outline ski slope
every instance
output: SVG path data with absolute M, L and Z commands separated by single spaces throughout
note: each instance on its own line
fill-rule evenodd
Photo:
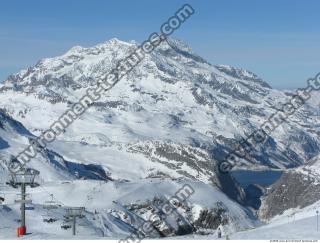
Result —
M 53 239 L 71 237 L 71 229 L 66 230 L 60 229 L 63 222 L 64 208 L 71 206 L 84 206 L 86 209 L 85 218 L 78 220 L 79 227 L 77 229 L 77 233 L 79 237 L 90 239 L 95 238 L 103 238 L 118 239 L 127 236 L 144 221 L 148 219 L 148 211 L 138 214 L 127 209 L 127 205 L 137 204 L 142 205 L 155 198 L 159 198 L 164 197 L 168 199 L 174 195 L 183 185 L 188 184 L 192 186 L 195 191 L 186 202 L 190 209 L 189 213 L 179 209 L 179 214 L 168 215 L 166 219 L 169 224 L 173 225 L 178 222 L 176 217 L 187 221 L 194 222 L 199 216 L 200 210 L 210 208 L 218 202 L 221 202 L 227 210 L 227 214 L 230 219 L 228 226 L 229 230 L 233 232 L 253 227 L 259 224 L 254 217 L 248 216 L 247 210 L 235 202 L 231 200 L 219 190 L 211 186 L 200 182 L 196 182 L 189 180 L 180 180 L 174 181 L 167 179 L 146 179 L 135 182 L 107 182 L 84 180 L 53 182 L 48 183 L 36 188 L 28 188 L 29 198 L 32 199 L 34 210 L 27 211 L 27 225 L 29 234 L 24 238 L 29 239 Z M 14 201 L 17 197 L 17 191 L 8 187 L 3 191 L 6 198 L 5 205 L 0 206 L 0 239 L 10 239 L 15 238 L 15 230 L 18 225 L 17 219 L 19 218 L 19 206 L 14 204 Z M 50 200 L 50 194 L 54 194 L 54 201 L 62 206 L 57 209 L 49 210 L 44 209 L 45 202 Z M 42 221 L 46 218 L 53 218 L 58 221 L 49 224 Z M 125 220 L 124 215 L 129 215 L 130 220 Z

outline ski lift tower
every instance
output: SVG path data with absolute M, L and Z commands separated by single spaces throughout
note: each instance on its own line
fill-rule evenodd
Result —
M 26 216 L 25 218 L 26 203 L 31 203 L 31 200 L 26 200 L 26 186 L 35 187 L 38 185 L 34 182 L 36 176 L 39 175 L 39 171 L 29 168 L 24 168 L 26 169 L 11 174 L 11 179 L 8 184 L 15 188 L 21 187 L 21 199 L 19 200 L 15 200 L 16 203 L 20 203 L 21 205 L 21 209 L 20 207 L 21 213 L 21 226 L 17 229 L 17 233 L 18 237 L 26 234 Z
M 66 208 L 66 216 L 67 218 L 71 218 L 73 223 L 72 225 L 72 229 L 73 235 L 76 235 L 76 218 L 79 217 L 79 218 L 83 217 L 83 213 L 85 209 L 84 207 L 68 207 L 70 208 Z

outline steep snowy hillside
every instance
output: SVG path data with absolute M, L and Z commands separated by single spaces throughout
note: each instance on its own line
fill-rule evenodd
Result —
M 93 162 L 88 165 L 81 160 L 68 160 L 53 150 L 43 148 L 40 154 L 30 162 L 29 166 L 40 171 L 40 175 L 36 180 L 40 186 L 28 190 L 28 198 L 34 201 L 28 205 L 27 220 L 29 239 L 41 239 L 46 238 L 55 239 L 72 237 L 70 230 L 61 227 L 68 226 L 65 216 L 67 207 L 74 206 L 81 206 L 86 208 L 83 218 L 79 219 L 78 235 L 83 238 L 97 238 L 106 237 L 114 239 L 125 238 L 136 232 L 143 223 L 149 220 L 150 214 L 161 218 L 154 222 L 154 228 L 152 232 L 144 235 L 148 237 L 159 237 L 181 235 L 204 231 L 215 231 L 219 225 L 223 225 L 232 231 L 243 230 L 255 226 L 258 222 L 252 213 L 224 194 L 224 188 L 228 188 L 227 195 L 241 198 L 241 190 L 228 175 L 220 176 L 218 171 L 205 167 L 211 161 L 206 154 L 199 149 L 185 148 L 188 154 L 181 153 L 181 147 L 163 148 L 162 154 L 158 155 L 158 151 L 153 151 L 150 144 L 148 159 L 138 153 L 139 147 L 130 147 L 137 151 L 124 153 L 116 161 L 112 160 L 107 164 L 102 165 Z M 1 157 L 0 170 L 0 197 L 4 199 L 0 204 L 0 238 L 14 238 L 19 221 L 19 205 L 14 203 L 17 198 L 17 190 L 5 184 L 10 180 L 10 174 L 5 162 L 9 160 L 11 155 L 24 148 L 35 137 L 20 123 L 1 110 L 0 115 L 0 139 L 1 143 L 0 152 Z M 194 177 L 192 181 L 186 178 L 191 176 L 195 169 L 185 167 L 185 171 L 176 171 L 174 166 L 161 166 L 173 162 L 173 158 L 165 162 L 165 154 L 172 156 L 180 156 L 180 160 L 191 165 L 198 163 L 203 167 L 203 176 Z M 163 206 L 174 196 L 187 185 L 189 192 L 187 200 L 179 202 L 172 213 L 163 218 Z M 65 143 L 61 149 L 65 154 L 80 153 L 81 149 L 70 143 L 67 148 Z M 60 207 L 50 210 L 44 209 L 52 195 Z M 151 168 L 152 162 L 154 170 L 147 178 L 143 179 L 144 171 L 143 166 Z M 95 155 L 98 161 L 106 151 L 100 148 L 102 153 Z M 123 160 L 127 156 L 131 163 L 125 164 Z M 108 167 L 112 168 L 112 173 L 108 171 Z M 160 173 L 161 169 L 168 174 Z
M 78 163 L 65 160 L 60 154 L 48 149 L 43 149 L 37 157 L 30 162 L 29 167 L 33 167 L 41 172 L 40 181 L 52 181 L 64 179 L 74 179 L 78 178 L 107 180 L 109 179 L 104 170 L 99 164 L 90 164 Z M 24 149 L 28 145 L 30 141 L 35 139 L 35 136 L 28 131 L 21 123 L 14 120 L 2 110 L 0 110 L 0 139 L 1 143 L 0 152 L 1 166 L 0 164 L 1 174 L 1 178 L 6 178 L 9 173 L 7 166 L 7 162 L 10 160 L 11 156 Z
M 105 156 L 97 158 L 103 164 L 107 164 L 115 158 L 124 156 L 123 160 L 134 157 L 130 152 L 139 150 L 139 154 L 150 160 L 149 147 L 159 152 L 165 146 L 172 150 L 191 147 L 204 149 L 212 159 L 220 159 L 231 149 L 237 141 L 256 129 L 293 94 L 272 90 L 268 84 L 251 72 L 222 65 L 214 66 L 197 55 L 183 42 L 170 39 L 145 58 L 133 71 L 100 99 L 52 146 L 63 155 L 68 151 L 63 151 L 64 143 L 73 146 L 82 152 L 68 156 L 72 159 L 80 159 L 89 163 L 92 154 L 99 154 L 102 149 Z M 117 61 L 129 54 L 138 45 L 134 42 L 125 42 L 115 39 L 106 42 L 90 48 L 74 47 L 62 56 L 40 60 L 36 65 L 9 77 L 0 88 L 0 106 L 34 133 L 38 135 L 47 128 L 90 87 L 95 85 L 101 76 L 105 75 Z M 269 138 L 264 144 L 252 149 L 250 161 L 242 161 L 241 167 L 247 164 L 251 167 L 265 166 L 281 168 L 297 166 L 315 156 L 319 150 L 319 127 L 314 126 L 319 122 L 316 106 L 307 106 L 295 114 Z M 198 175 L 193 172 L 196 166 L 189 163 L 175 163 L 178 171 L 187 171 L 191 178 Z M 162 166 L 168 168 L 170 158 L 164 156 Z M 198 176 L 207 179 L 205 166 Z M 145 177 L 154 172 L 148 172 L 148 168 L 144 168 L 145 172 L 138 176 Z

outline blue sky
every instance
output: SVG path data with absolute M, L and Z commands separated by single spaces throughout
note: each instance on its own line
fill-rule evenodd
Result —
M 185 41 L 199 54 L 214 64 L 227 64 L 248 69 L 256 73 L 276 88 L 283 89 L 291 89 L 305 86 L 305 81 L 320 71 L 320 36 L 319 29 L 320 1 L 314 0 L 303 1 L 289 0 L 270 0 L 266 1 L 250 0 L 203 0 L 193 1 L 167 0 L 140 1 L 106 0 L 57 0 L 53 1 L 33 0 L 24 1 L 18 0 L 1 0 L 0 5 L 0 80 L 4 80 L 8 75 L 21 69 L 35 64 L 39 59 L 62 54 L 74 45 L 91 46 L 114 37 L 124 40 L 132 40 L 143 41 L 151 33 L 159 30 L 160 25 L 184 3 L 192 4 L 196 12 L 179 30 L 175 32 L 174 36 Z

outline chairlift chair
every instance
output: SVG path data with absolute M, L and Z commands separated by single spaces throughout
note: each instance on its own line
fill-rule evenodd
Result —
M 57 209 L 62 206 L 56 201 L 54 201 L 54 199 L 52 198 L 54 198 L 53 194 L 50 194 L 51 200 L 47 201 L 45 201 L 45 203 L 43 207 L 45 209 L 50 210 Z
M 67 230 L 71 228 L 71 225 L 64 223 L 61 224 L 61 229 Z
M 63 215 L 64 220 L 63 218 L 64 222 L 69 222 L 71 220 L 69 216 Z
M 71 218 L 76 215 L 76 216 L 80 217 L 84 217 L 83 213 L 85 209 L 84 207 L 72 207 L 70 208 L 66 208 L 66 217 L 68 218 L 72 217 Z
M 52 223 L 56 221 L 57 221 L 57 219 L 53 217 L 52 218 L 49 214 L 49 210 L 47 209 L 45 214 L 41 215 L 43 218 L 43 222 L 48 223 Z
M 50 194 L 51 200 L 49 201 L 45 201 L 45 204 L 43 206 L 44 209 L 46 209 L 46 215 L 43 215 L 44 219 L 43 218 L 43 222 L 50 223 L 56 222 L 57 220 L 57 219 L 50 216 L 49 215 L 49 211 L 52 210 L 57 209 L 62 206 L 61 205 L 57 203 L 57 202 L 53 200 L 53 194 Z
M 43 209 L 46 209 L 47 211 L 57 209 L 60 207 L 61 207 L 61 205 L 55 202 L 51 201 L 46 201 L 44 205 L 43 204 Z
M 25 194 L 25 198 L 24 202 L 27 204 L 33 203 L 32 202 L 32 201 L 29 193 L 27 193 Z M 21 201 L 22 200 L 19 199 L 15 200 L 15 203 L 21 203 Z M 20 193 L 15 194 L 20 198 L 22 194 Z
M 47 218 L 43 219 L 43 222 L 48 223 L 53 223 L 57 221 L 57 219 L 53 218 Z

